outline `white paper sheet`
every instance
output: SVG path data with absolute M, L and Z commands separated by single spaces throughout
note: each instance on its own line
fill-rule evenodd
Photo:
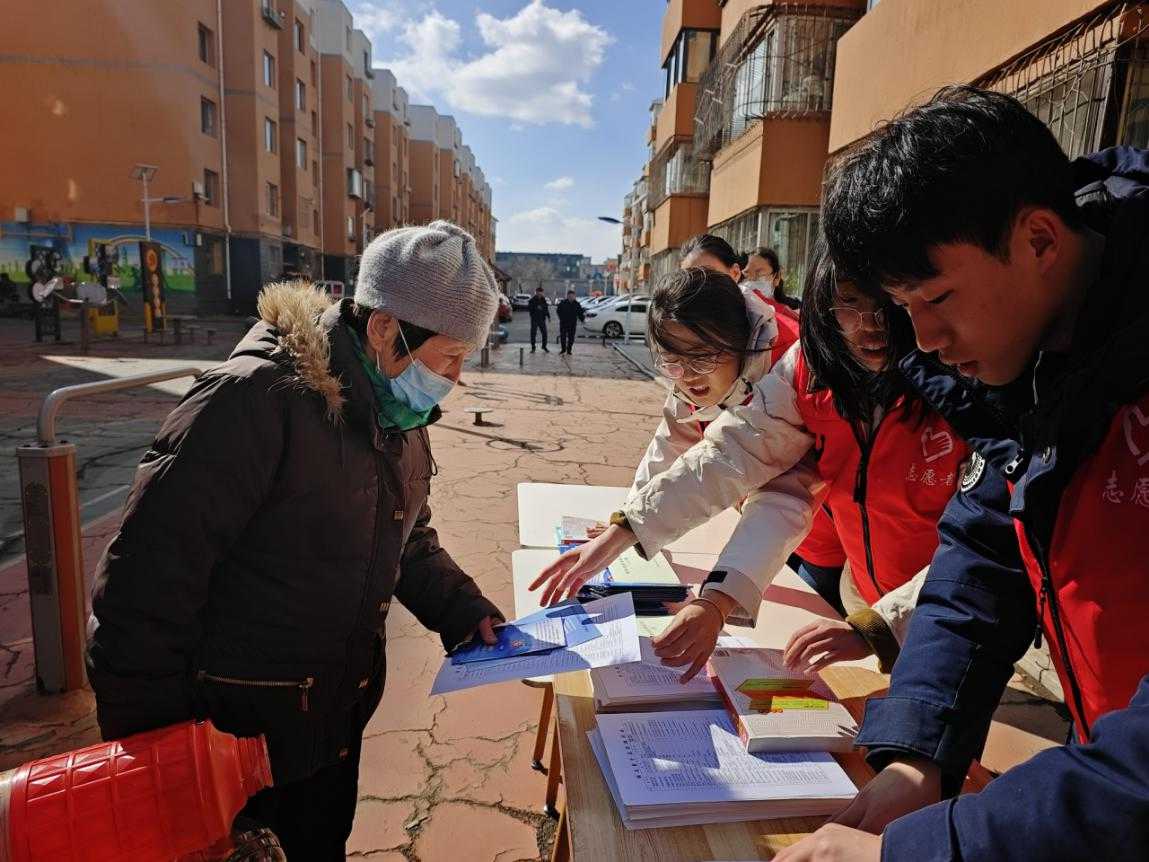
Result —
M 705 670 L 684 685 L 678 681 L 686 667 L 672 667 L 664 665 L 655 653 L 651 638 L 639 636 L 642 661 L 598 669 L 591 675 L 596 694 L 612 700 L 631 698 L 638 700 L 656 698 L 687 700 L 698 699 L 713 699 L 717 701 L 720 697 Z M 731 649 L 753 645 L 745 639 L 733 636 L 721 636 L 718 641 L 717 647 Z
M 630 808 L 641 806 L 708 804 L 776 800 L 851 798 L 857 791 L 835 760 L 827 753 L 747 754 L 724 710 L 598 715 L 598 727 L 621 799 Z
M 433 683 L 431 694 L 441 694 L 494 683 L 639 661 L 641 656 L 635 613 L 630 593 L 620 594 L 588 603 L 583 606 L 592 622 L 600 630 L 600 636 L 578 645 L 541 654 L 471 664 L 453 665 L 449 657 L 445 659 Z

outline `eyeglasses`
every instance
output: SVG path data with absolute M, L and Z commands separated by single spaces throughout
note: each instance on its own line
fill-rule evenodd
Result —
M 697 375 L 708 375 L 717 369 L 720 363 L 717 357 L 690 360 L 678 358 L 671 359 L 658 354 L 655 359 L 655 368 L 667 378 L 675 380 L 680 379 L 688 372 Z
M 844 334 L 851 335 L 861 329 L 867 317 L 872 318 L 874 328 L 884 329 L 886 324 L 886 313 L 883 308 L 872 312 L 861 312 L 849 307 L 837 306 L 830 309 L 836 318 L 840 329 Z

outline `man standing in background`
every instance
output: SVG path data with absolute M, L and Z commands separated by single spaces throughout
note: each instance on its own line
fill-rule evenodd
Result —
M 577 301 L 575 291 L 568 291 L 566 298 L 557 305 L 556 312 L 560 327 L 560 353 L 571 355 L 578 322 L 585 320 L 585 314 L 582 305 Z
M 529 300 L 528 309 L 530 317 L 530 330 L 531 352 L 535 353 L 536 347 L 535 340 L 537 331 L 541 332 L 541 345 L 544 352 L 549 352 L 547 345 L 548 338 L 547 333 L 547 321 L 550 317 L 549 304 L 545 296 L 543 286 L 538 286 L 535 295 Z

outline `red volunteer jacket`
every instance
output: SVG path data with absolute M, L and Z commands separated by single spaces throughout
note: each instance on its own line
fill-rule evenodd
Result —
M 830 391 L 809 392 L 810 374 L 803 355 L 799 354 L 795 376 L 798 408 L 810 433 L 814 435 L 818 474 L 828 483 L 826 498 L 833 513 L 833 522 L 859 593 L 871 605 L 887 592 L 904 584 L 929 563 L 938 543 L 936 524 L 957 487 L 968 448 L 938 414 L 930 410 L 923 418 L 907 421 L 902 417 L 900 403 L 884 415 L 866 439 L 859 439 L 851 425 L 836 412 Z M 818 536 L 819 547 L 825 548 L 824 536 Z

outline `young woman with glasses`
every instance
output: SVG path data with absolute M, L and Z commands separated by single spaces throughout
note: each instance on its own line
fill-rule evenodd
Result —
M 876 653 L 885 669 L 893 665 L 926 568 L 938 542 L 936 523 L 960 481 L 967 448 L 943 420 L 929 409 L 893 367 L 913 346 L 913 333 L 905 314 L 890 304 L 879 305 L 848 282 L 840 281 L 819 244 L 803 300 L 801 341 L 755 384 L 743 378 L 749 354 L 713 316 L 711 309 L 732 307 L 734 282 L 717 273 L 694 269 L 669 278 L 655 289 L 648 314 L 648 337 L 664 373 L 675 379 L 675 391 L 696 404 L 694 414 L 710 422 L 699 441 L 685 451 L 651 445 L 661 459 L 656 473 L 640 479 L 624 507 L 599 537 L 564 555 L 542 572 L 532 587 L 546 586 L 544 603 L 570 595 L 631 545 L 647 556 L 744 498 L 740 522 L 696 600 L 685 606 L 655 644 L 656 652 L 670 666 L 688 666 L 686 680 L 703 667 L 726 620 L 754 621 L 765 588 L 808 530 L 818 509 L 828 503 L 847 565 L 840 584 L 847 621 L 823 620 L 798 631 L 785 650 L 791 666 L 813 671 L 833 662 Z M 727 406 L 716 413 L 696 402 L 716 394 Z M 800 452 L 792 446 L 795 431 L 804 435 Z M 753 292 L 744 292 L 745 309 L 752 308 Z

